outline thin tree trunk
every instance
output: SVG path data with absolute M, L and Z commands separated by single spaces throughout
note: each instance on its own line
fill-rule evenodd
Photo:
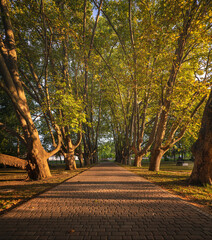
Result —
M 98 163 L 98 152 L 96 150 L 95 153 L 93 155 L 93 161 L 94 163 Z
M 84 165 L 83 156 L 81 143 L 79 146 L 78 156 L 80 164 L 80 167 L 83 167 Z
M 16 154 L 18 158 L 20 155 L 20 141 L 17 137 L 17 154 Z

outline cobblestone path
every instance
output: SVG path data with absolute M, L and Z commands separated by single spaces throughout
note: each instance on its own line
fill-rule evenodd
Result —
M 144 179 L 130 172 L 123 168 L 110 163 L 102 163 L 56 187 L 1 216 L 0 219 L 0 239 L 7 240 L 15 239 L 24 240 L 61 240 L 102 239 L 113 240 L 125 239 L 130 240 L 139 239 L 165 239 L 169 240 L 176 239 L 182 240 L 193 239 L 212 240 L 212 220 L 211 216 L 201 212 L 198 208 L 191 205 L 158 187 Z

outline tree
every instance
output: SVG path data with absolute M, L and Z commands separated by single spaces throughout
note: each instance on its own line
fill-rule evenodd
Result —
M 81 124 L 85 119 L 81 97 L 76 93 L 73 81 L 74 75 L 70 65 L 77 59 L 74 53 L 74 49 L 77 43 L 73 36 L 80 28 L 78 14 L 81 6 L 76 7 L 73 3 L 70 5 L 65 1 L 54 1 L 48 2 L 44 1 L 40 1 L 40 3 L 34 2 L 27 4 L 25 2 L 19 3 L 12 3 L 15 10 L 13 17 L 18 34 L 19 44 L 18 44 L 21 62 L 20 66 L 21 74 L 24 80 L 24 86 L 30 98 L 37 103 L 40 109 L 39 115 L 43 125 L 47 127 L 52 140 L 52 146 L 56 145 L 55 135 L 57 134 L 52 127 L 56 122 L 59 127 L 62 134 L 62 146 L 60 150 L 63 153 L 66 165 L 66 169 L 76 169 L 74 152 L 81 140 Z M 26 23 L 22 23 L 23 15 L 26 19 Z M 57 15 L 57 21 L 54 21 Z M 77 134 L 78 138 L 74 139 Z M 76 143 L 73 143 L 73 138 Z
M 199 135 L 197 140 L 192 147 L 192 152 L 195 159 L 194 166 L 189 181 L 192 184 L 204 184 L 202 185 L 208 184 L 212 185 L 212 89 L 204 111 L 200 130 Z
M 160 166 L 161 159 L 164 153 L 178 141 L 182 138 L 190 121 L 198 109 L 206 99 L 207 95 L 203 95 L 196 104 L 196 107 L 194 104 L 193 97 L 181 113 L 182 114 L 172 126 L 168 129 L 168 123 L 171 119 L 171 107 L 173 103 L 172 100 L 175 89 L 179 80 L 179 75 L 183 67 L 187 61 L 188 61 L 192 67 L 192 58 L 196 59 L 198 55 L 196 49 L 201 51 L 199 47 L 208 49 L 208 36 L 210 25 L 208 21 L 210 14 L 207 10 L 211 3 L 206 1 L 201 2 L 195 1 L 189 1 L 181 6 L 182 10 L 181 12 L 180 10 L 178 18 L 182 13 L 182 21 L 178 27 L 178 31 L 177 45 L 176 43 L 171 67 L 169 72 L 168 79 L 164 88 L 162 98 L 162 106 L 163 108 L 160 119 L 156 138 L 151 153 L 151 157 L 149 170 L 154 171 L 158 171 Z M 190 115 L 186 121 L 182 124 L 184 113 L 186 110 Z M 175 5 L 171 5 L 171 11 L 173 11 Z M 203 81 L 203 88 L 206 81 Z M 197 95 L 198 89 L 194 95 Z M 191 110 L 191 106 L 193 106 L 193 110 Z M 195 77 L 195 70 L 193 74 Z M 180 124 L 182 129 L 180 130 Z M 204 29 L 203 31 L 199 29 Z
M 22 142 L 26 145 L 27 149 L 27 161 L 8 157 L 8 156 L 1 154 L 1 162 L 13 166 L 17 165 L 18 160 L 27 169 L 29 178 L 36 180 L 36 179 L 40 179 L 50 177 L 51 175 L 47 161 L 48 158 L 58 152 L 61 146 L 61 138 L 59 133 L 58 135 L 59 137 L 57 147 L 53 151 L 49 152 L 45 151 L 41 143 L 38 132 L 33 121 L 27 101 L 22 82 L 19 75 L 17 54 L 15 41 L 13 29 L 12 24 L 10 19 L 10 15 L 6 0 L 1 0 L 0 4 L 4 34 L 2 33 L 0 40 L 0 45 L 1 49 L 0 54 L 0 66 L 1 80 L 0 84 L 1 88 L 5 91 L 11 100 L 14 106 L 16 113 L 18 119 L 22 128 L 23 136 L 19 134 L 18 135 Z M 55 129 L 59 132 L 59 127 L 55 124 Z
M 74 10 L 78 12 L 82 5 L 79 4 L 79 9 L 72 9 L 73 7 L 71 3 L 70 5 L 64 1 L 56 2 L 59 8 L 61 21 L 63 23 L 61 27 L 58 27 L 62 42 L 62 54 L 60 55 L 62 60 L 62 70 L 61 75 L 62 77 L 60 81 L 61 87 L 58 88 L 57 93 L 59 93 L 59 99 L 58 97 L 60 107 L 58 109 L 58 100 L 57 105 L 60 121 L 61 130 L 63 138 L 63 142 L 61 150 L 62 154 L 63 153 L 67 171 L 68 170 L 76 169 L 76 166 L 74 154 L 77 147 L 80 145 L 82 137 L 82 132 L 81 127 L 82 123 L 86 124 L 85 115 L 83 112 L 83 104 L 80 97 L 76 86 L 74 87 L 71 79 L 73 75 L 70 76 L 69 66 L 70 67 L 69 61 L 70 62 L 76 61 L 74 53 L 72 53 L 72 60 L 70 56 L 74 48 L 77 44 L 71 37 L 69 33 L 70 29 L 65 27 L 67 24 L 69 27 L 69 21 L 66 20 L 72 17 L 71 21 L 72 31 L 77 29 L 79 32 L 79 27 L 77 23 L 77 18 L 75 15 Z M 75 145 L 73 142 L 73 138 L 74 133 L 78 133 Z M 74 74 L 75 79 L 77 78 L 77 74 L 75 70 Z
M 84 150 L 84 156 L 85 164 L 88 165 L 94 162 L 94 163 L 98 161 L 97 146 L 98 139 L 99 133 L 99 128 L 101 113 L 101 90 L 99 91 L 100 97 L 97 101 L 97 105 L 94 106 L 94 101 L 95 92 L 99 90 L 95 88 L 94 77 L 92 77 L 96 75 L 95 70 L 93 72 L 92 69 L 91 59 L 93 56 L 94 41 L 95 37 L 98 23 L 99 22 L 100 12 L 103 2 L 103 0 L 100 0 L 99 4 L 97 8 L 97 13 L 94 22 L 90 15 L 89 11 L 91 8 L 91 3 L 86 0 L 84 0 L 83 30 L 82 37 L 83 41 L 83 45 L 84 67 L 84 84 L 83 99 L 85 106 L 85 111 L 87 119 L 89 124 L 83 126 L 84 130 L 83 138 Z M 95 111 L 98 114 L 95 121 Z

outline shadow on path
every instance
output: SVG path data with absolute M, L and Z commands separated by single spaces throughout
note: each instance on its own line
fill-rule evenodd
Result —
M 62 240 L 71 239 L 101 239 L 116 240 L 123 239 L 127 239 L 131 240 L 136 239 L 184 239 L 182 240 L 191 239 L 212 239 L 212 218 L 208 215 L 203 213 L 196 208 L 183 201 L 144 179 L 122 168 L 111 163 L 103 163 L 65 182 L 7 213 L 0 217 L 0 239 L 8 240 L 17 239 L 23 240 L 54 239 Z

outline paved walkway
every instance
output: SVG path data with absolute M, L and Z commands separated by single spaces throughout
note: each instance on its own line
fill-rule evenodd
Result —
M 212 218 L 195 207 L 187 203 L 165 191 L 144 179 L 128 171 L 123 168 L 110 163 L 103 163 L 71 179 L 64 183 L 16 208 L 0 217 L 0 239 L 8 240 L 12 239 L 29 240 L 64 240 L 68 239 L 72 240 L 107 239 L 115 240 L 124 239 L 130 240 L 137 239 L 165 239 L 169 240 L 176 239 L 182 240 L 193 239 L 212 239 Z

